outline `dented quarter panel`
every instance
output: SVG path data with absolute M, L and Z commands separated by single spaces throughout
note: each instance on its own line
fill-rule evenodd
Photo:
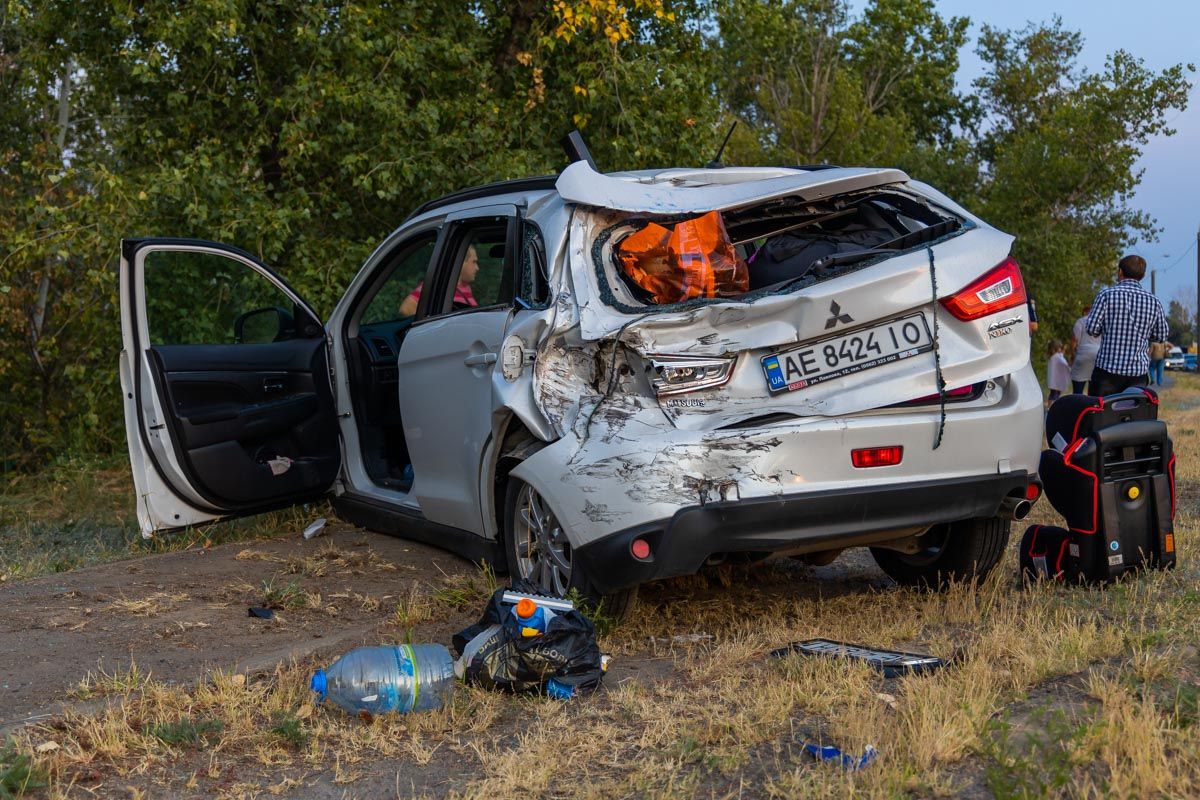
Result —
M 546 411 L 539 386 L 538 369 L 553 365 L 556 361 L 554 354 L 546 350 L 546 342 L 552 330 L 563 323 L 560 314 L 563 310 L 571 312 L 571 293 L 557 290 L 557 283 L 564 279 L 564 252 L 570 211 L 557 199 L 531 205 L 523 217 L 541 233 L 546 252 L 552 298 L 562 298 L 560 303 L 552 302 L 548 308 L 517 310 L 509 321 L 499 355 L 501 367 L 493 372 L 493 390 L 497 412 L 494 426 L 502 425 L 504 408 L 516 415 L 530 432 L 543 441 L 548 441 L 560 435 L 556 422 Z M 505 363 L 517 349 L 523 351 L 521 366 L 515 370 L 505 368 Z M 565 319 L 567 326 L 574 326 L 576 317 L 569 312 Z
M 575 426 L 563 438 L 532 455 L 512 471 L 515 476 L 532 484 L 551 505 L 577 547 L 620 529 L 669 520 L 679 509 L 715 501 L 766 497 L 869 485 L 878 481 L 931 480 L 986 474 L 1008 469 L 1036 471 L 1041 442 L 1042 392 L 1028 364 L 1013 376 L 1000 402 L 985 408 L 949 410 L 941 447 L 932 449 L 938 420 L 937 410 L 901 415 L 865 415 L 843 418 L 810 417 L 789 423 L 736 431 L 704 431 L 663 428 L 661 412 L 644 398 L 616 394 L 591 416 L 586 402 Z M 898 444 L 904 447 L 904 463 L 897 467 L 858 470 L 849 463 L 851 448 Z

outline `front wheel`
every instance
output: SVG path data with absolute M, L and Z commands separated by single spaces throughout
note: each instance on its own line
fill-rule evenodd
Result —
M 1010 535 L 1010 520 L 998 518 L 977 518 L 934 526 L 919 538 L 920 551 L 912 554 L 881 548 L 871 548 L 872 557 L 884 572 L 902 585 L 936 589 L 942 589 L 954 581 L 980 581 L 989 574 L 1002 557 Z
M 580 565 L 573 561 L 572 547 L 565 531 L 550 506 L 531 485 L 512 477 L 507 484 L 505 508 L 505 552 L 510 575 L 513 579 L 522 578 L 538 586 L 541 592 L 551 596 L 566 597 L 574 590 L 593 610 L 598 609 L 603 615 L 617 619 L 623 617 L 631 607 L 636 597 L 636 588 L 603 594 L 597 590 Z

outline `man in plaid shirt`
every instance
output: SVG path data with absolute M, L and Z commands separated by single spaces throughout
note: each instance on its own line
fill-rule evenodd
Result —
M 1089 387 L 1089 395 L 1102 396 L 1119 392 L 1131 386 L 1146 384 L 1149 365 L 1148 347 L 1150 342 L 1167 340 L 1168 326 L 1161 302 L 1140 285 L 1146 270 L 1146 261 L 1140 256 L 1130 255 L 1120 259 L 1117 284 L 1100 291 L 1087 317 L 1086 330 L 1088 334 L 1102 337 Z

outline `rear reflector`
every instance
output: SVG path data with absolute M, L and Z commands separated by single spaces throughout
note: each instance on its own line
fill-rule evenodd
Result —
M 852 450 L 851 455 L 852 465 L 857 468 L 863 468 L 898 465 L 902 460 L 903 446 L 889 446 L 876 448 L 865 448 Z
M 1010 255 L 1001 263 L 955 294 L 941 300 L 943 306 L 955 317 L 964 321 L 973 320 L 1025 304 L 1027 297 L 1019 266 Z
M 646 560 L 651 555 L 651 549 L 649 544 L 645 539 L 637 538 L 632 541 L 630 548 L 632 555 L 639 560 Z
M 1041 491 L 1041 487 L 1035 483 L 1029 483 L 1026 488 L 1025 495 L 1026 499 L 1032 502 L 1039 498 Z

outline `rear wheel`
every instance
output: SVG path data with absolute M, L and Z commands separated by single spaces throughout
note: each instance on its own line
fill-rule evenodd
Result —
M 1007 519 L 995 518 L 977 518 L 934 526 L 917 540 L 921 551 L 911 554 L 880 548 L 871 548 L 872 556 L 883 571 L 902 585 L 938 589 L 944 588 L 952 581 L 978 580 L 987 576 L 1000 560 L 1009 539 L 1011 522 Z
M 513 579 L 522 578 L 536 585 L 545 594 L 562 597 L 575 590 L 586 603 L 606 616 L 619 619 L 626 614 L 636 597 L 636 588 L 603 594 L 597 590 L 580 565 L 573 561 L 571 545 L 565 531 L 548 504 L 531 485 L 512 477 L 507 484 L 505 510 L 505 550 L 510 575 Z

